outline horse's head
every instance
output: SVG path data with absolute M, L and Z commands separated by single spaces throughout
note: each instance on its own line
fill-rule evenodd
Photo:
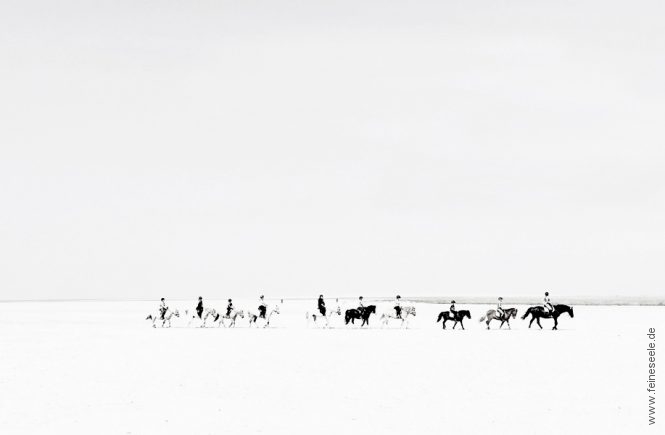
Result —
M 280 309 L 279 305 L 277 305 L 273 308 L 272 312 L 277 313 L 275 314 L 280 314 L 280 310 L 278 309 Z
M 571 318 L 575 318 L 574 317 L 573 307 L 565 305 L 559 305 L 556 307 L 560 307 L 561 311 L 563 312 L 567 312 L 570 316 Z
M 242 310 L 238 310 L 236 313 L 236 315 L 241 316 L 239 317 L 244 318 L 244 311 Z
M 341 307 L 339 306 L 337 306 L 336 310 L 333 311 L 333 314 L 341 315 Z
M 460 310 L 459 312 L 461 316 L 461 318 L 467 317 L 467 318 L 471 319 L 471 316 L 470 311 L 466 310 Z
M 416 308 L 413 306 L 408 306 L 404 308 L 404 310 L 407 315 L 411 315 L 416 316 Z
M 510 320 L 511 316 L 512 318 L 516 318 L 518 309 L 514 308 L 511 308 L 505 311 L 508 313 L 508 317 Z
M 531 307 L 527 309 L 521 318 L 522 318 L 522 320 L 526 319 L 526 318 L 531 312 L 536 307 Z
M 371 305 L 367 307 L 367 310 L 368 314 L 371 313 L 376 313 L 376 307 L 375 305 Z
M 180 317 L 179 314 L 179 312 L 176 308 L 173 313 L 176 317 Z

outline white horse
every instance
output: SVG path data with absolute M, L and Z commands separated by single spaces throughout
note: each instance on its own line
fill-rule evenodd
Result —
M 219 326 L 222 326 L 227 327 L 227 326 L 224 322 L 225 319 L 231 321 L 228 327 L 233 327 L 235 326 L 237 317 L 244 318 L 244 311 L 242 310 L 237 310 L 233 309 L 230 314 L 231 315 L 224 315 L 220 316 L 219 321 Z
M 280 314 L 279 305 L 276 305 L 273 309 L 268 312 L 264 320 L 265 320 L 264 328 L 268 327 L 270 323 L 270 320 L 273 314 Z M 249 326 L 258 326 L 258 320 L 262 318 L 258 314 L 254 314 L 253 312 L 248 310 Z
M 383 313 L 380 318 L 380 320 L 382 327 L 387 326 L 391 319 L 401 320 L 400 327 L 405 326 L 408 328 L 408 320 L 409 316 L 416 316 L 416 310 L 415 306 L 404 306 L 401 310 L 401 317 L 397 317 L 397 315 L 394 309 Z
M 200 317 L 196 311 L 185 310 L 185 318 L 189 318 L 187 326 L 190 326 L 193 321 L 200 320 L 201 324 L 200 327 L 205 327 L 209 319 L 211 320 L 213 324 L 219 320 L 221 316 L 219 314 L 214 308 L 205 307 Z
M 341 315 L 341 309 L 339 305 L 335 310 L 326 310 L 326 316 L 322 315 L 318 309 L 314 311 L 306 313 L 307 324 L 309 328 L 310 322 L 311 320 L 317 325 L 317 321 L 324 319 L 325 323 L 324 327 L 330 327 L 330 319 L 333 315 L 338 314 L 336 315 Z
M 168 327 L 171 327 L 171 320 L 173 316 L 180 317 L 179 313 L 177 309 L 173 310 L 168 308 L 162 317 L 160 312 L 158 310 L 157 314 L 151 314 L 146 317 L 146 320 L 152 320 L 152 327 L 155 328 L 157 321 L 161 321 L 161 327 L 163 328 L 168 322 Z

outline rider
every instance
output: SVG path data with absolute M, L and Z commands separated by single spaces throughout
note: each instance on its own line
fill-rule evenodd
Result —
M 363 296 L 360 296 L 359 299 L 359 304 L 358 311 L 362 313 L 364 311 L 365 307 L 365 306 L 363 302 Z
M 401 314 L 402 310 L 401 303 L 401 296 L 399 295 L 397 295 L 395 299 L 395 303 L 394 308 L 396 312 L 396 317 L 400 319 L 402 318 Z
M 549 292 L 546 291 L 545 294 L 544 301 L 544 305 L 545 311 L 546 309 L 549 314 L 552 314 L 554 310 L 553 306 L 551 303 L 549 296 Z
M 232 299 L 228 299 L 228 304 L 226 308 L 226 316 L 230 316 L 231 312 L 233 309 Z
M 198 301 L 198 303 L 196 307 L 196 312 L 200 319 L 202 317 L 203 309 L 203 303 L 202 298 L 203 297 L 199 296 Z
M 168 309 L 168 306 L 166 305 L 165 298 L 161 298 L 160 305 L 159 309 L 160 315 L 161 320 L 164 320 L 164 317 Z
M 497 314 L 499 318 L 503 318 L 505 316 L 505 312 L 502 307 L 503 298 L 501 297 L 498 298 L 497 309 Z
M 266 318 L 267 305 L 264 299 L 264 295 L 261 295 L 260 298 L 260 304 L 258 308 L 260 314 L 259 315 L 260 318 Z
M 323 298 L 323 295 L 320 295 L 318 301 L 318 309 L 322 316 L 325 316 L 326 314 L 326 309 L 325 302 Z
M 450 309 L 449 309 L 451 316 L 451 318 L 455 319 L 457 316 L 457 312 L 455 308 L 455 300 L 452 300 L 451 303 Z

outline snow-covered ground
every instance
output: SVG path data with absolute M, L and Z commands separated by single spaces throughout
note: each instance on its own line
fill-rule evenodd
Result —
M 371 328 L 345 327 L 340 317 L 333 318 L 331 329 L 307 328 L 304 313 L 314 307 L 316 302 L 286 301 L 267 329 L 249 329 L 245 318 L 236 329 L 184 327 L 183 320 L 169 329 L 151 328 L 145 316 L 156 310 L 157 302 L 90 302 L 0 303 L 0 434 L 300 434 L 445 433 L 468 434 L 497 433 L 528 434 L 597 433 L 616 434 L 656 432 L 647 423 L 647 329 L 656 327 L 658 347 L 665 330 L 665 307 L 575 307 L 575 318 L 562 317 L 559 331 L 551 331 L 552 320 L 543 320 L 544 330 L 529 330 L 520 313 L 511 330 L 487 330 L 477 320 L 489 306 L 458 306 L 472 311 L 473 318 L 465 324 L 467 331 L 444 330 L 434 320 L 443 306 L 420 303 L 410 329 L 379 329 L 378 316 L 371 318 Z M 195 303 L 171 302 L 171 306 L 192 309 Z M 218 300 L 210 305 L 222 309 L 225 304 Z M 238 304 L 254 308 L 255 303 Z

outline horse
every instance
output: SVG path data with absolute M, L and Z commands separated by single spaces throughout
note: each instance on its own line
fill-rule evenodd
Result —
M 405 324 L 408 329 L 408 316 L 416 316 L 416 310 L 415 306 L 404 306 L 401 311 L 401 317 L 397 317 L 397 315 L 394 309 L 383 313 L 380 318 L 380 320 L 382 323 L 382 327 L 387 326 L 390 319 L 394 319 L 401 320 L 400 327 L 404 326 Z
M 334 314 L 341 315 L 341 309 L 338 305 L 335 310 L 326 310 L 326 314 L 322 315 L 318 309 L 315 311 L 306 313 L 306 317 L 308 325 L 309 326 L 310 321 L 313 320 L 315 324 L 321 319 L 325 320 L 325 327 L 330 327 L 330 319 Z
M 237 310 L 233 309 L 230 314 L 231 315 L 224 315 L 220 316 L 219 321 L 219 326 L 222 326 L 227 327 L 225 323 L 224 322 L 225 319 L 231 320 L 231 322 L 228 327 L 234 327 L 238 316 L 242 318 L 244 318 L 244 311 L 242 310 Z
M 345 315 L 345 323 L 347 326 L 350 320 L 352 324 L 355 324 L 355 319 L 362 319 L 361 327 L 367 324 L 369 327 L 369 318 L 372 313 L 376 313 L 376 305 L 370 305 L 364 308 L 354 309 L 350 309 L 346 310 Z
M 185 316 L 189 318 L 187 326 L 190 326 L 193 321 L 197 319 L 201 320 L 201 324 L 200 327 L 206 327 L 206 324 L 209 318 L 212 319 L 213 323 L 217 322 L 220 318 L 220 314 L 213 308 L 205 307 L 202 312 L 200 317 L 196 311 L 190 313 L 190 310 L 185 310 Z
M 542 329 L 540 322 L 540 318 L 550 318 L 554 319 L 554 325 L 553 330 L 558 330 L 558 317 L 564 313 L 568 313 L 572 319 L 574 316 L 573 307 L 567 305 L 559 304 L 554 306 L 553 312 L 546 311 L 543 306 L 538 306 L 530 307 L 525 313 L 522 317 L 523 321 L 530 313 L 532 317 L 529 324 L 529 329 L 535 319 L 538 325 Z
M 161 313 L 151 314 L 146 317 L 146 320 L 152 320 L 152 327 L 155 328 L 158 320 L 162 320 L 162 329 L 168 321 L 168 327 L 171 327 L 171 320 L 173 316 L 180 317 L 179 313 L 177 309 L 173 310 L 172 311 L 169 307 L 162 318 Z
M 498 315 L 496 310 L 492 309 L 488 310 L 485 316 L 482 316 L 479 320 L 479 322 L 483 322 L 487 318 L 486 323 L 488 331 L 490 328 L 490 324 L 491 320 L 497 320 L 501 321 L 500 328 L 502 327 L 504 323 L 507 323 L 509 329 L 511 329 L 509 321 L 511 317 L 516 319 L 517 312 L 517 308 L 508 308 L 504 310 L 505 315 L 500 317 L 499 313 Z
M 471 319 L 470 311 L 466 310 L 460 310 L 456 312 L 454 317 L 451 317 L 449 311 L 445 311 L 440 313 L 437 319 L 437 323 L 443 319 L 443 329 L 446 329 L 446 322 L 450 320 L 455 322 L 453 326 L 453 330 L 459 322 L 463 330 L 465 329 L 463 325 L 463 319 L 466 317 Z
M 270 320 L 273 314 L 280 314 L 279 307 L 277 304 L 267 315 L 266 314 L 264 328 L 268 327 L 270 323 Z M 248 311 L 249 323 L 249 327 L 253 326 L 253 325 L 258 327 L 257 321 L 261 318 L 258 314 L 255 314 L 250 311 Z

